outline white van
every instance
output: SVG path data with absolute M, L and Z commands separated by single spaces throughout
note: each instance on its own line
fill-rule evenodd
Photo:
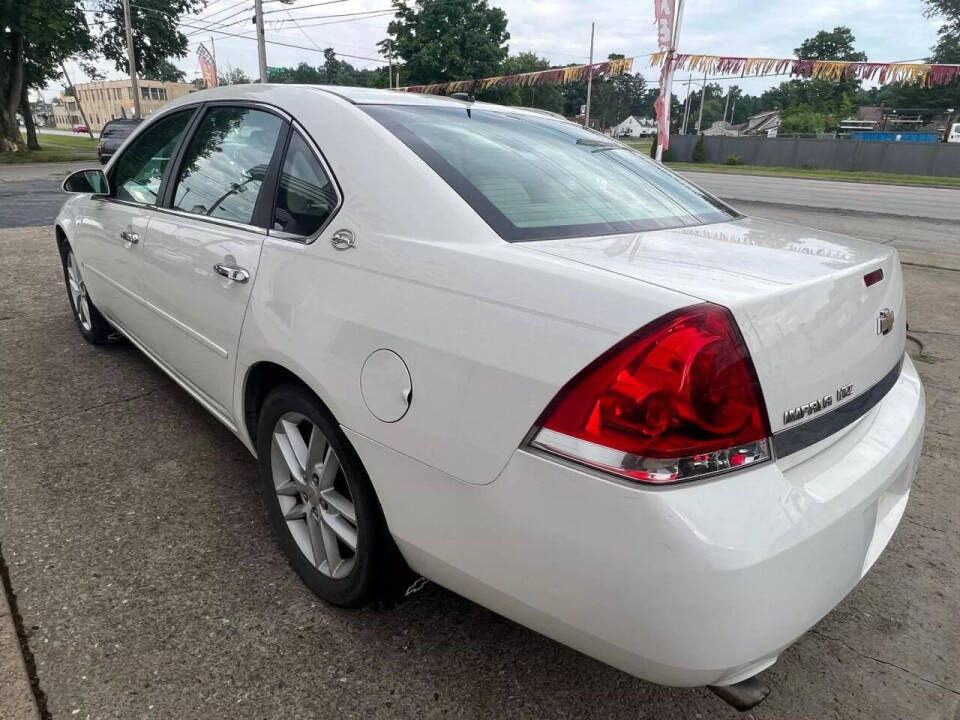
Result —
M 947 137 L 947 142 L 954 143 L 960 143 L 960 123 L 954 123 L 951 127 L 949 133 Z

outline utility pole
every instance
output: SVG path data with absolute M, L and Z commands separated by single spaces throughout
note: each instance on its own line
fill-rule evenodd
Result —
M 726 123 L 727 111 L 729 106 L 730 96 L 730 91 L 732 86 L 728 86 L 728 90 L 725 105 L 723 117 L 723 123 Z
M 667 74 L 665 83 L 661 90 L 664 95 L 664 112 L 668 137 L 669 141 L 670 119 L 672 107 L 672 83 L 674 71 L 673 62 L 677 47 L 683 13 L 684 0 L 677 0 L 676 13 L 671 46 L 668 51 L 666 61 L 669 65 L 667 69 Z M 656 162 L 662 163 L 662 154 L 663 148 L 658 139 L 658 143 L 656 153 Z
M 590 109 L 592 86 L 592 70 L 594 47 L 594 39 L 595 23 L 591 22 L 591 32 L 590 49 L 588 71 L 587 96 L 586 97 L 585 114 L 584 127 L 589 128 Z
M 130 75 L 131 85 L 131 90 L 133 97 L 134 119 L 142 119 L 140 97 L 140 93 L 136 71 L 135 54 L 133 39 L 133 33 L 131 21 L 131 13 L 129 0 L 123 0 L 124 17 L 126 33 L 127 53 L 128 67 Z
M 707 72 L 705 69 L 704 74 L 704 80 L 702 89 L 697 127 L 697 133 L 702 135 L 703 131 L 702 124 L 703 110 L 707 85 Z
M 266 83 L 268 80 L 268 75 L 266 55 L 264 26 L 262 4 L 262 0 L 254 0 L 255 10 L 255 21 L 257 28 L 257 37 L 258 47 L 260 83 Z
M 681 131 L 681 135 L 685 135 L 687 131 L 687 125 L 689 116 L 690 96 L 692 84 L 692 72 L 688 76 L 686 97 L 684 103 L 684 111 Z
M 61 60 L 61 68 L 68 87 L 73 88 L 74 92 L 74 98 L 84 123 L 87 129 L 87 133 L 92 141 L 94 138 L 90 126 L 85 114 L 80 100 L 79 93 L 73 85 L 67 73 L 65 63 Z
M 388 85 L 389 89 L 393 89 L 393 75 L 392 56 L 391 52 L 388 56 Z

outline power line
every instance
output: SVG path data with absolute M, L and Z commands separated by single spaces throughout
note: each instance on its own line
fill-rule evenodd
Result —
M 348 0 L 325 0 L 325 1 L 302 6 L 293 9 L 302 10 L 313 7 L 316 7 L 345 2 Z M 286 8 L 266 11 L 262 14 L 268 14 L 280 12 L 288 12 L 290 11 Z
M 356 19 L 364 19 L 377 16 L 380 14 L 391 13 L 395 12 L 393 8 L 385 9 L 371 10 L 347 13 L 311 16 L 298 19 L 303 20 L 358 17 Z M 223 28 L 239 25 L 247 22 L 246 18 L 229 23 L 223 24 L 217 24 L 216 27 Z M 262 14 L 267 14 L 267 11 Z
M 318 52 L 317 48 L 270 40 L 265 40 L 266 44 L 271 44 L 316 52 Z M 208 30 L 204 29 L 205 32 L 211 32 L 226 36 L 256 41 L 258 38 L 236 33 L 228 32 L 221 30 Z M 380 58 L 374 58 L 366 56 L 360 56 L 337 52 L 334 53 L 339 56 L 353 59 L 366 60 L 383 64 L 388 62 Z M 191 27 L 186 23 L 180 23 L 186 26 Z
M 240 0 L 217 11 L 203 15 L 198 16 L 196 19 L 204 21 L 211 21 L 213 17 L 241 5 L 249 2 L 249 0 Z M 225 18 L 221 18 L 216 21 L 219 22 Z

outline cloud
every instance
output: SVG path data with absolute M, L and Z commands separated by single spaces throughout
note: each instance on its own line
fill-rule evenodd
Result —
M 686 0 L 680 46 L 682 51 L 733 55 L 790 56 L 800 43 L 820 30 L 847 24 L 857 38 L 857 48 L 866 52 L 869 59 L 889 61 L 925 58 L 936 39 L 938 20 L 924 18 L 921 0 L 864 0 L 854 5 L 828 0 L 780 0 L 774 3 L 750 0 L 728 3 Z M 642 56 L 655 51 L 653 1 L 595 0 L 489 0 L 508 14 L 511 52 L 533 51 L 557 64 L 586 61 L 589 52 L 590 22 L 597 22 L 594 58 L 601 59 L 614 52 Z M 299 9 L 313 0 L 298 0 L 288 12 L 271 13 L 267 39 L 302 46 L 301 49 L 268 44 L 268 65 L 321 64 L 323 47 L 334 47 L 338 52 L 377 58 L 376 43 L 385 37 L 389 17 L 352 20 L 318 17 L 390 7 L 390 0 L 352 0 L 328 6 Z M 258 76 L 255 41 L 218 35 L 215 41 L 219 65 L 242 68 L 251 77 Z M 191 79 L 199 75 L 195 49 L 201 41 L 209 47 L 209 33 L 192 35 L 190 55 L 177 63 Z M 759 92 L 780 80 L 758 79 L 739 81 L 748 92 Z M 229 5 L 232 0 L 215 0 L 202 14 L 211 15 Z M 652 81 L 658 75 L 640 58 L 635 68 Z M 226 30 L 252 36 L 254 26 L 242 23 Z M 347 59 L 360 67 L 376 67 L 376 61 Z M 103 66 L 109 77 L 120 77 L 111 66 Z M 290 16 L 311 27 L 298 28 Z M 79 69 L 74 69 L 79 83 Z

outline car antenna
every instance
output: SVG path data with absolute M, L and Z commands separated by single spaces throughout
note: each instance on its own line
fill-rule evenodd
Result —
M 470 103 L 476 102 L 474 96 L 464 92 L 455 92 L 457 93 L 452 93 L 449 97 L 453 99 L 459 100 Z M 468 106 L 466 109 L 468 119 L 472 118 L 471 110 Z

